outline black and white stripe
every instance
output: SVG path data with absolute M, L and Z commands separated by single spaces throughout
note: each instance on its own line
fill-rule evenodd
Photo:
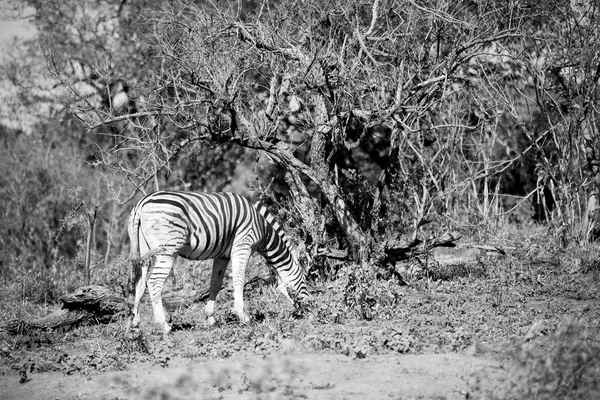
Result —
M 277 274 L 279 291 L 293 303 L 286 289 L 292 289 L 300 299 L 308 297 L 303 270 L 293 255 L 288 238 L 264 205 L 253 205 L 244 197 L 231 193 L 194 193 L 161 191 L 145 197 L 133 208 L 129 222 L 129 231 L 132 257 L 144 257 L 152 253 L 157 260 L 149 276 L 147 263 L 142 269 L 140 278 L 135 285 L 135 298 L 133 310 L 133 326 L 139 326 L 139 305 L 146 283 L 151 297 L 155 322 L 163 324 L 166 333 L 170 330 L 162 305 L 161 295 L 164 283 L 171 270 L 177 256 L 195 260 L 214 259 L 209 300 L 205 308 L 205 313 L 209 324 L 214 324 L 214 301 L 221 287 L 226 267 L 231 259 L 234 294 L 234 310 L 243 323 L 249 320 L 243 305 L 243 291 L 246 266 L 252 253 L 257 250 L 274 269 Z

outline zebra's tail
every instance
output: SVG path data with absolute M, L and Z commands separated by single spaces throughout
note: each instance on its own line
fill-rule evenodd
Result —
M 140 224 L 140 218 L 137 205 L 135 206 L 130 215 L 128 226 L 128 233 L 130 241 L 130 252 L 129 261 L 130 265 L 129 278 L 129 290 L 131 296 L 135 291 L 135 287 L 142 275 L 143 262 L 140 258 L 139 232 Z
M 129 218 L 128 232 L 130 240 L 130 258 L 134 259 L 139 257 L 140 255 L 139 236 L 140 218 L 137 205 L 132 211 Z

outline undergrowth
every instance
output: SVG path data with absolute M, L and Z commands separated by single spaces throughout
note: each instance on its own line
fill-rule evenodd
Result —
M 570 399 L 575 400 L 584 400 L 600 398 L 600 343 L 596 337 L 594 341 L 585 334 L 585 328 L 574 320 L 570 320 L 542 343 L 515 343 L 507 348 L 507 356 L 513 361 L 515 366 L 511 374 L 506 378 L 496 383 L 493 388 L 487 388 L 481 391 L 476 398 L 495 400 L 519 399 L 554 400 Z M 490 377 L 480 377 L 475 386 L 475 391 L 479 391 L 481 382 Z

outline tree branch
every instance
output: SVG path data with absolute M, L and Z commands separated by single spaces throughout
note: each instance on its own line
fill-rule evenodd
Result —
M 236 29 L 239 38 L 244 41 L 250 43 L 258 49 L 281 55 L 287 58 L 301 62 L 307 66 L 310 62 L 310 58 L 296 47 L 283 47 L 270 44 L 258 39 L 249 32 L 250 26 L 240 23 L 235 23 L 232 27 Z

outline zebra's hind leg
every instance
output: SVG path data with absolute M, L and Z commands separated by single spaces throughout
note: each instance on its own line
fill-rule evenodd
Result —
M 128 322 L 126 330 L 126 334 L 130 333 L 131 328 L 136 329 L 139 327 L 140 321 L 140 317 L 139 308 L 140 302 L 146 288 L 147 276 L 148 268 L 148 264 L 147 260 L 143 260 L 143 265 L 139 266 L 141 272 L 134 275 L 137 279 L 134 285 L 135 285 L 135 294 L 133 307 L 131 316 Z
M 166 314 L 162 302 L 162 292 L 165 281 L 171 271 L 176 255 L 170 254 L 157 254 L 155 264 L 148 279 L 148 289 L 152 303 L 154 318 L 154 322 L 163 326 L 164 335 L 166 334 L 172 329 L 167 321 Z
M 210 287 L 209 299 L 205 307 L 205 316 L 206 316 L 208 325 L 211 326 L 215 324 L 214 312 L 216 296 L 217 296 L 221 288 L 226 269 L 230 259 L 216 258 L 213 262 L 213 268 Z

